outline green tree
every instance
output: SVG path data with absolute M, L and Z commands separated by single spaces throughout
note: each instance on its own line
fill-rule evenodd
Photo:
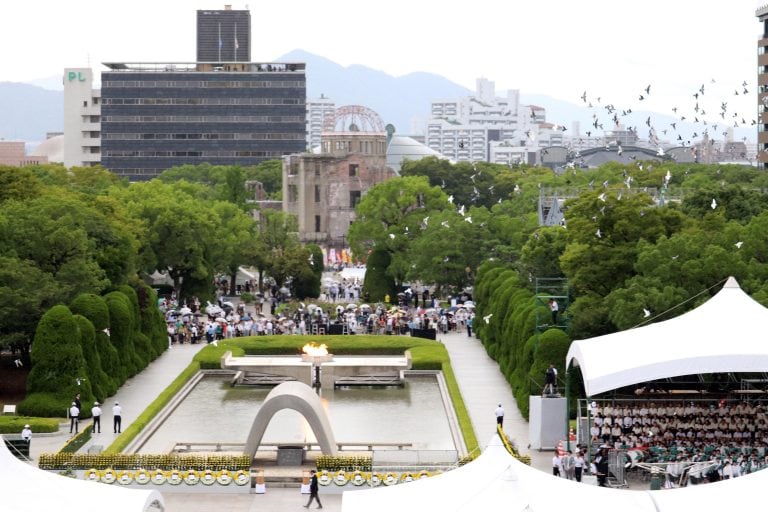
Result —
M 397 282 L 402 282 L 411 266 L 406 257 L 410 242 L 420 231 L 423 224 L 429 222 L 429 218 L 440 211 L 452 209 L 452 205 L 439 188 L 430 186 L 425 177 L 406 177 L 390 179 L 371 188 L 356 207 L 356 219 L 349 228 L 348 238 L 354 254 L 366 254 L 372 249 L 388 251 L 392 257 L 388 271 Z
M 39 267 L 29 260 L 22 260 L 16 257 L 0 256 L 0 347 L 20 352 L 25 363 L 30 364 L 29 350 L 34 333 L 39 320 L 43 313 L 55 303 L 59 296 L 59 289 L 51 275 L 42 271 Z

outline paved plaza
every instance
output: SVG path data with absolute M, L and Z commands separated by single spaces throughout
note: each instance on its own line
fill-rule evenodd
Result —
M 479 442 L 483 446 L 494 434 L 496 426 L 494 411 L 498 403 L 502 403 L 505 410 L 504 429 L 524 454 L 531 454 L 535 468 L 547 469 L 552 454 L 528 450 L 528 425 L 518 410 L 510 387 L 499 370 L 497 363 L 490 358 L 479 340 L 464 333 L 452 333 L 438 336 L 438 340 L 445 344 L 451 358 L 452 365 Z M 190 362 L 197 351 L 206 345 L 174 345 L 138 375 L 127 381 L 115 395 L 105 402 L 101 434 L 95 434 L 83 450 L 87 450 L 92 445 L 109 446 L 116 437 L 112 430 L 111 406 L 118 400 L 123 408 L 123 429 L 127 428 L 135 419 L 176 377 Z M 298 488 L 268 488 L 266 494 L 202 493 L 182 493 L 162 491 L 168 512 L 192 512 L 218 510 L 241 512 L 260 510 L 279 511 L 300 510 L 307 499 L 307 495 L 301 495 Z M 41 452 L 57 452 L 70 437 L 67 430 L 51 435 L 36 435 L 31 445 L 31 455 L 34 463 Z M 341 490 L 333 486 L 320 488 L 323 509 L 331 512 L 341 510 Z M 81 424 L 83 429 L 91 426 L 89 420 Z

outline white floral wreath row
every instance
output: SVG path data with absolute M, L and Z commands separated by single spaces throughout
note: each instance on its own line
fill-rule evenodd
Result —
M 323 470 L 317 473 L 319 485 L 327 486 L 333 483 L 340 486 L 350 483 L 356 486 L 361 486 L 365 484 L 375 487 L 383 484 L 387 486 L 394 485 L 398 483 L 404 483 L 423 478 L 427 478 L 441 472 L 431 472 L 424 470 L 417 472 L 367 472 L 359 471 L 349 472 L 342 470 L 335 472 L 331 472 Z
M 244 470 L 233 471 L 225 470 L 218 471 L 208 470 L 162 470 L 158 469 L 150 471 L 145 469 L 129 470 L 115 470 L 111 468 L 100 470 L 92 468 L 85 471 L 84 478 L 90 481 L 99 481 L 110 484 L 117 482 L 123 485 L 127 485 L 134 482 L 143 485 L 151 482 L 158 485 L 166 483 L 177 486 L 183 482 L 190 486 L 200 483 L 207 485 L 211 485 L 217 482 L 222 485 L 228 485 L 233 482 L 237 485 L 247 485 L 250 481 L 250 474 Z

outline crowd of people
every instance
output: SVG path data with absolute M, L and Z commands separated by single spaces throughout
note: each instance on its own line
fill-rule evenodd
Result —
M 687 476 L 692 484 L 737 477 L 768 467 L 768 409 L 761 403 L 754 404 L 743 401 L 730 402 L 726 400 L 693 402 L 685 401 L 646 402 L 640 401 L 624 404 L 590 404 L 593 423 L 589 430 L 593 446 L 605 446 L 639 452 L 643 462 L 664 463 L 668 479 L 676 482 L 690 466 Z
M 165 315 L 170 344 L 199 343 L 243 336 L 344 333 L 355 334 L 409 335 L 418 330 L 432 330 L 436 333 L 467 332 L 470 336 L 474 317 L 474 305 L 467 294 L 449 298 L 449 303 L 442 303 L 425 288 L 419 294 L 408 288 L 392 297 L 386 296 L 383 302 L 376 304 L 359 304 L 361 284 L 358 279 L 343 279 L 326 283 L 322 298 L 327 301 L 324 306 L 312 304 L 295 303 L 290 307 L 277 309 L 287 299 L 279 288 L 271 286 L 265 294 L 258 293 L 253 313 L 246 313 L 243 303 L 236 306 L 224 300 L 227 283 L 217 283 L 218 305 L 209 304 L 202 309 L 199 299 L 193 298 L 180 306 L 174 295 L 159 299 L 158 306 Z M 256 290 L 250 283 L 246 283 L 246 289 Z M 270 304 L 268 315 L 264 304 Z

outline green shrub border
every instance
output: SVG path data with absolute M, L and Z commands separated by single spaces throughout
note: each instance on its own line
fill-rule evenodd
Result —
M 325 343 L 333 354 L 382 355 L 399 355 L 410 349 L 413 370 L 442 370 L 454 408 L 467 450 L 471 453 L 479 448 L 476 436 L 451 365 L 447 350 L 443 344 L 436 341 L 406 336 L 361 335 L 317 336 L 291 336 L 267 336 L 236 338 L 219 341 L 218 346 L 208 345 L 196 354 L 190 364 L 141 414 L 104 452 L 110 454 L 122 452 L 129 444 L 198 371 L 202 369 L 220 369 L 220 361 L 225 352 L 231 351 L 234 356 L 249 355 L 296 355 L 307 342 Z
M 55 454 L 41 454 L 38 463 L 40 469 L 51 470 L 74 469 L 140 469 L 153 470 L 157 469 L 166 470 L 210 470 L 217 471 L 225 469 L 230 471 L 249 470 L 250 462 L 248 455 L 193 455 L 189 454 L 179 455 L 159 454 L 88 454 L 59 452 Z
M 372 457 L 368 456 L 336 456 L 322 455 L 317 457 L 316 466 L 318 470 L 337 471 L 341 470 L 348 471 L 372 471 Z
M 75 453 L 87 443 L 92 438 L 92 425 L 80 422 L 82 427 L 79 433 L 70 438 L 65 445 L 61 448 L 60 452 L 67 453 Z
M 25 424 L 29 424 L 33 434 L 33 439 L 35 433 L 51 433 L 59 431 L 59 427 L 60 419 L 22 416 L 0 416 L 0 434 L 21 434 Z

